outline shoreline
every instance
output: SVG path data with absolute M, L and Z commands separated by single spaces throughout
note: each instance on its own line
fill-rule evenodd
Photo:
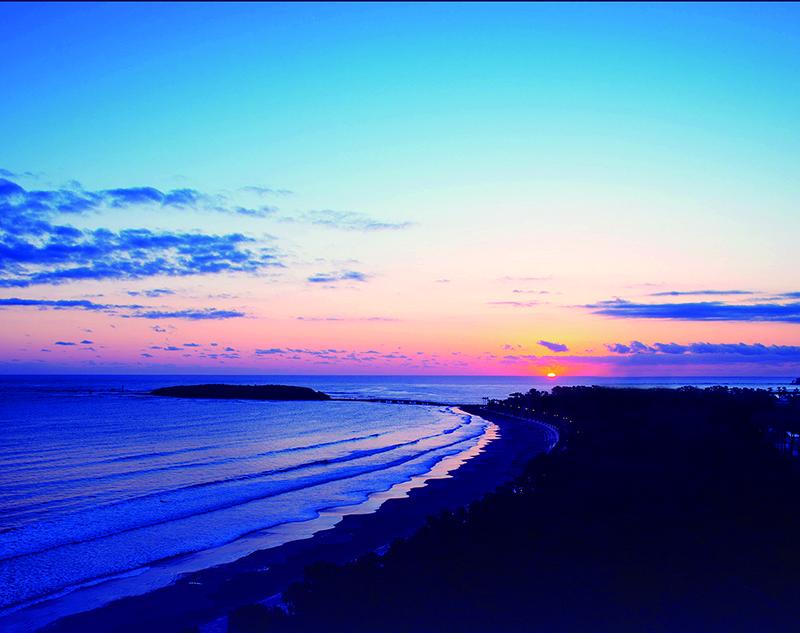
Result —
M 433 479 L 444 478 L 481 452 L 483 447 L 494 440 L 499 432 L 496 424 L 484 422 L 486 427 L 474 445 L 443 456 L 425 471 L 409 475 L 386 488 L 367 493 L 362 500 L 316 508 L 314 517 L 286 521 L 254 530 L 228 542 L 209 548 L 156 560 L 138 569 L 92 580 L 17 606 L 0 613 L 0 629 L 15 633 L 29 633 L 46 628 L 63 619 L 101 609 L 114 602 L 128 598 L 140 597 L 170 586 L 188 575 L 233 564 L 257 552 L 275 549 L 294 541 L 302 541 L 312 538 L 316 533 L 332 529 L 346 516 L 372 513 L 387 500 L 406 498 L 410 490 L 424 486 Z M 446 406 L 449 414 L 460 418 L 471 416 L 456 406 Z
M 409 536 L 423 526 L 429 516 L 463 507 L 514 478 L 535 454 L 547 451 L 552 443 L 552 431 L 534 422 L 510 419 L 505 416 L 487 413 L 477 406 L 462 406 L 462 410 L 499 427 L 499 437 L 488 441 L 477 453 L 449 472 L 426 474 L 423 483 L 405 482 L 405 495 L 381 499 L 387 493 L 375 493 L 369 505 L 380 505 L 376 510 L 347 513 L 331 527 L 317 532 L 311 536 L 254 552 L 238 560 L 183 575 L 173 584 L 141 595 L 122 598 L 95 609 L 63 617 L 39 630 L 61 633 L 84 631 L 173 631 L 199 626 L 201 630 L 226 631 L 226 615 L 237 607 L 258 602 L 277 601 L 281 592 L 293 582 L 301 579 L 306 566 L 319 562 L 343 563 L 370 552 L 380 552 L 395 539 Z

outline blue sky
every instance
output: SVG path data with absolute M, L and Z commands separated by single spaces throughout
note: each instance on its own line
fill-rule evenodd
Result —
M 546 175 L 550 160 L 603 146 L 609 158 L 601 166 L 577 155 L 576 168 L 594 167 L 590 176 L 600 179 L 623 166 L 646 178 L 678 178 L 702 159 L 717 163 L 734 145 L 753 150 L 716 168 L 719 178 L 744 167 L 763 180 L 793 152 L 798 128 L 798 7 L 789 5 L 669 6 L 457 5 L 12 5 L 3 7 L 0 43 L 8 92 L 0 105 L 6 142 L 6 160 L 66 178 L 81 174 L 94 181 L 141 179 L 151 183 L 180 174 L 226 188 L 263 178 L 265 172 L 300 189 L 311 177 L 344 190 L 397 186 L 387 172 L 392 166 L 424 178 L 424 170 L 457 157 L 456 163 L 437 168 L 436 179 L 477 173 L 499 182 L 528 173 L 507 160 L 508 155 L 529 159 L 536 154 Z M 664 158 L 684 154 L 687 140 L 693 152 L 682 165 L 632 165 L 628 159 L 657 153 Z M 379 181 L 361 182 L 352 171 L 370 158 Z M 224 166 L 209 151 L 228 152 Z M 492 168 L 490 159 L 503 157 L 503 163 Z
M 788 4 L 551 4 L 9 4 L 0 5 L 0 43 L 5 89 L 0 103 L 1 165 L 10 181 L 28 191 L 93 191 L 103 202 L 70 217 L 47 216 L 54 226 L 118 232 L 115 249 L 129 244 L 132 228 L 158 234 L 215 236 L 215 268 L 162 266 L 114 277 L 41 283 L 0 297 L 33 301 L 89 301 L 120 306 L 127 293 L 167 287 L 153 313 L 213 310 L 249 315 L 240 348 L 305 348 L 308 341 L 332 348 L 384 345 L 386 355 L 416 347 L 430 358 L 466 354 L 473 371 L 539 371 L 556 363 L 537 342 L 544 339 L 594 357 L 619 341 L 784 345 L 800 344 L 796 322 L 732 317 L 711 325 L 706 315 L 793 314 L 800 194 L 800 6 Z M 81 329 L 75 311 L 38 310 L 34 322 L 16 320 L 32 312 L 6 306 L 3 314 L 37 343 L 23 350 L 0 340 L 1 357 L 31 367 L 54 327 Z M 105 326 L 123 330 L 93 362 L 137 369 L 150 334 L 112 316 Z M 199 192 L 202 205 L 116 204 L 103 192 L 136 187 Z M 526 346 L 532 366 L 493 366 L 486 355 L 502 358 L 502 345 Z M 234 234 L 248 238 L 237 247 L 260 254 L 234 267 L 228 247 Z M 654 293 L 738 290 L 754 293 L 697 297 Z M 33 273 L 39 281 L 55 279 L 43 259 Z M 7 260 L 3 274 L 18 279 L 20 261 Z M 372 323 L 343 331 L 339 318 Z M 654 308 L 649 304 L 708 303 L 724 304 Z M 255 340 L 266 327 L 275 340 Z M 266 266 L 264 252 L 281 266 Z

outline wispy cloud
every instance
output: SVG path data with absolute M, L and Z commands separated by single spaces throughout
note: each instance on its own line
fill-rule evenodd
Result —
M 512 363 L 528 363 L 539 359 L 539 357 L 535 355 L 531 354 L 508 354 L 501 357 L 501 362 L 505 364 Z
M 101 304 L 86 300 L 65 300 L 25 299 L 13 297 L 9 298 L 0 298 L 0 307 L 37 307 L 41 309 L 49 309 L 64 310 L 71 309 L 104 312 L 128 318 L 159 319 L 211 320 L 238 318 L 246 316 L 244 312 L 233 310 L 225 310 L 213 308 L 198 308 L 173 310 L 153 308 L 137 304 Z M 163 328 L 155 327 L 156 331 L 163 332 Z
M 524 282 L 536 282 L 549 281 L 553 279 L 552 275 L 548 275 L 546 276 L 506 276 L 500 279 L 503 281 Z
M 414 225 L 410 222 L 390 222 L 377 220 L 363 213 L 326 209 L 324 210 L 312 210 L 288 219 L 290 221 L 296 221 L 305 222 L 313 225 L 336 229 L 351 231 L 363 231 L 367 232 L 403 230 Z
M 237 214 L 258 218 L 265 218 L 274 215 L 279 209 L 275 206 L 264 205 L 257 207 L 245 207 L 241 206 L 223 207 L 216 210 L 221 210 Z
M 298 316 L 294 318 L 299 321 L 314 322 L 396 322 L 400 320 L 398 318 L 377 316 L 353 317 L 341 317 L 337 316 L 315 317 Z
M 205 308 L 203 309 L 163 310 L 143 310 L 135 312 L 129 316 L 133 318 L 154 319 L 174 319 L 197 320 L 220 320 L 236 318 L 240 318 L 246 316 L 244 312 L 233 310 L 223 310 L 211 308 Z
M 312 349 L 308 348 L 257 348 L 254 353 L 258 357 L 279 357 L 283 360 L 290 360 L 324 364 L 345 363 L 378 363 L 388 361 L 399 361 L 403 363 L 409 363 L 421 360 L 399 351 L 385 352 L 374 350 L 363 351 L 329 348 Z
M 664 291 L 652 293 L 648 296 L 658 297 L 679 296 L 723 296 L 746 295 L 750 295 L 757 294 L 753 291 L 745 290 L 725 290 L 705 289 L 707 290 L 671 291 Z
M 274 195 L 283 196 L 292 195 L 294 192 L 288 189 L 274 188 L 259 186 L 251 186 L 240 187 L 240 191 L 261 196 L 270 196 Z
M 167 295 L 171 295 L 176 294 L 172 290 L 160 288 L 155 288 L 157 289 L 152 289 L 140 291 L 129 291 L 126 293 L 130 296 L 143 296 L 151 298 L 155 298 Z
M 504 306 L 508 306 L 518 308 L 522 308 L 533 307 L 541 304 L 537 301 L 491 301 L 486 303 L 490 305 Z
M 660 319 L 699 321 L 744 321 L 800 323 L 800 302 L 777 303 L 740 304 L 715 301 L 683 303 L 637 303 L 621 299 L 616 299 L 587 305 L 594 313 L 619 318 Z
M 349 281 L 364 282 L 369 279 L 369 275 L 363 272 L 348 270 L 323 273 L 317 273 L 308 277 L 306 281 L 313 283 L 333 283 L 343 281 Z
M 0 177 L 5 178 L 11 178 L 15 179 L 26 178 L 32 178 L 34 179 L 38 177 L 38 174 L 30 171 L 16 172 L 3 168 L 0 168 Z

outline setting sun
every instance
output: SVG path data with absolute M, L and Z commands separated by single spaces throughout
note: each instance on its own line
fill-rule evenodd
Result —
M 558 375 L 556 373 L 551 371 L 552 372 L 549 372 L 545 375 L 549 378 L 554 378 Z

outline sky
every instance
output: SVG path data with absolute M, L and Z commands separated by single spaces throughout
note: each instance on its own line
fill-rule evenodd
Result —
M 0 373 L 175 373 L 384 374 L 800 376 L 800 176 L 800 4 L 192 4 L 1 4 L 0 9 L 0 140 Z

